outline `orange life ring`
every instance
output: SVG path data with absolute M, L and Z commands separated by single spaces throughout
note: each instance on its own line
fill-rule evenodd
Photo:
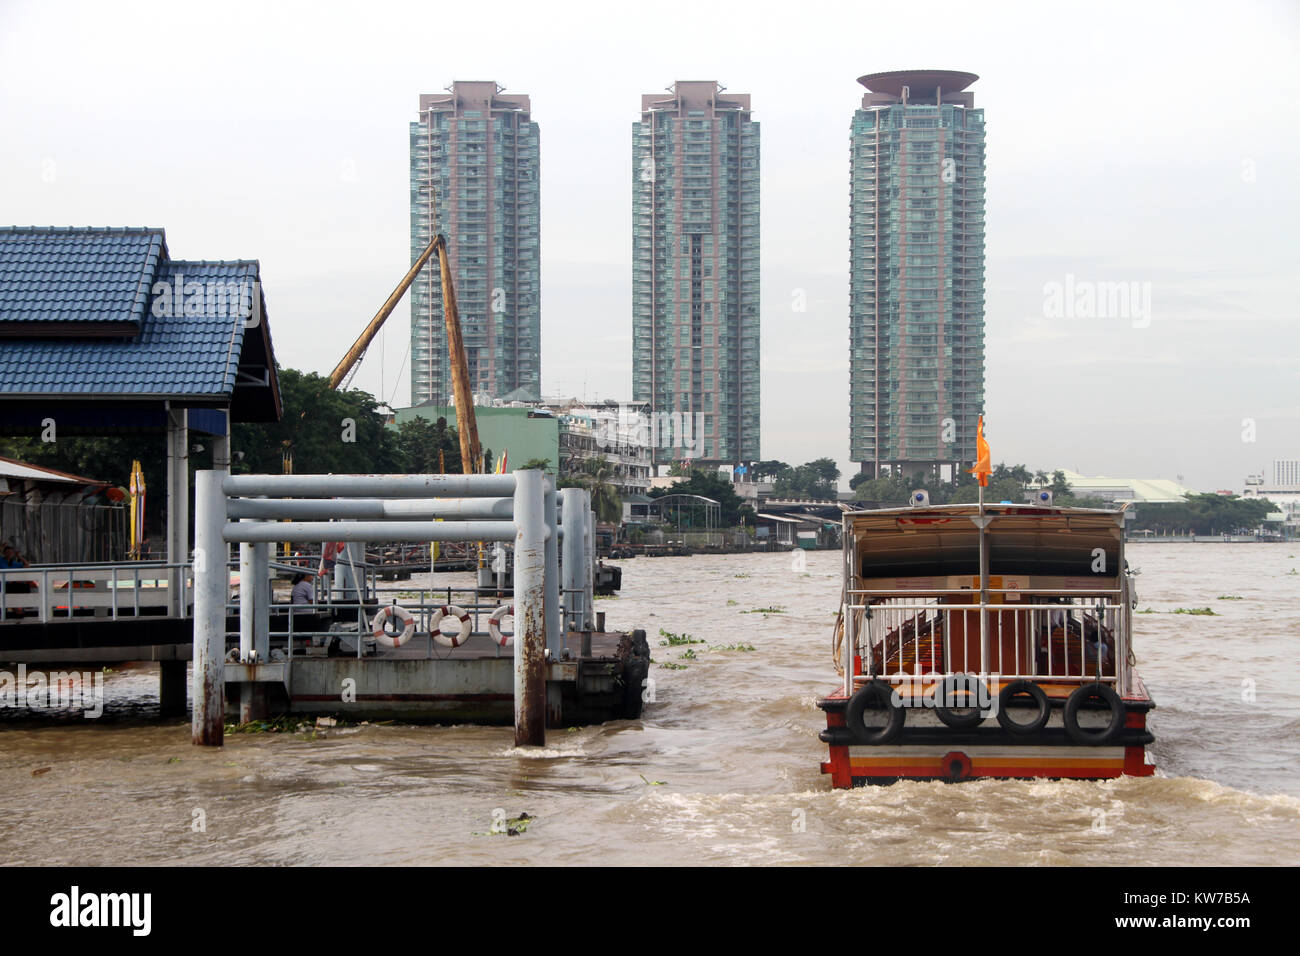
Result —
M 510 646 L 513 642 L 515 636 L 513 631 L 508 634 L 503 633 L 500 627 L 501 621 L 508 616 L 513 618 L 515 614 L 514 605 L 502 605 L 493 611 L 489 619 L 489 631 L 492 638 L 500 647 Z
M 414 619 L 411 613 L 401 606 L 395 604 L 381 607 L 372 621 L 372 634 L 378 642 L 388 647 L 400 647 L 410 640 L 414 632 Z M 400 631 L 395 634 L 389 632 L 388 626 L 393 617 L 401 622 L 402 626 Z
M 461 607 L 453 605 L 439 607 L 435 612 L 430 621 L 430 631 L 435 641 L 443 646 L 453 648 L 464 644 L 471 634 L 472 626 L 470 615 Z M 447 634 L 441 630 L 441 624 L 445 617 L 452 617 L 458 619 L 460 623 L 460 628 L 458 634 Z

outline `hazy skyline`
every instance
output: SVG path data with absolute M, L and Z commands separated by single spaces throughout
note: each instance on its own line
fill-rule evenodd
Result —
M 409 266 L 409 128 L 421 95 L 460 80 L 493 80 L 530 97 L 541 136 L 543 394 L 627 400 L 631 397 L 631 294 L 630 135 L 642 94 L 683 79 L 713 79 L 749 95 L 762 130 L 762 455 L 795 464 L 829 454 L 848 476 L 848 272 L 849 128 L 865 72 L 916 68 L 968 70 L 987 121 L 986 426 L 994 461 L 1132 477 L 1178 477 L 1200 489 L 1234 488 L 1277 458 L 1300 457 L 1300 330 L 1294 296 L 1300 192 L 1296 179 L 1299 8 L 1292 4 L 932 4 L 916 9 L 833 4 L 692 7 L 692 30 L 629 6 L 496 4 L 488 31 L 479 10 L 378 3 L 364 7 L 233 3 L 211 7 L 0 2 L 3 222 L 20 225 L 147 225 L 163 227 L 176 258 L 259 258 L 272 331 L 280 364 L 328 374 Z M 409 394 L 409 302 L 401 303 L 352 383 L 400 405 Z M 1078 316 L 1090 283 L 1124 283 L 1133 296 L 1127 314 Z

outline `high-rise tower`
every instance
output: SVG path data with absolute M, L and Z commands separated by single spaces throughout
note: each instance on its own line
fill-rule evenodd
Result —
M 984 332 L 985 134 L 983 110 L 974 108 L 973 95 L 965 89 L 979 77 L 966 72 L 926 70 L 874 73 L 858 79 L 869 90 L 853 118 L 851 140 L 850 416 L 851 456 L 873 478 L 888 472 L 939 477 L 945 465 L 950 473 L 974 461 L 976 426 L 984 401 Z
M 473 392 L 499 397 L 540 398 L 539 130 L 530 117 L 530 101 L 527 95 L 505 95 L 496 82 L 454 82 L 445 94 L 420 95 L 419 119 L 410 125 L 411 254 L 413 262 L 438 230 L 446 235 Z M 411 404 L 448 401 L 451 386 L 438 264 L 430 261 L 412 288 Z
M 729 94 L 715 81 L 678 81 L 665 93 L 642 96 L 641 119 L 633 125 L 633 399 L 650 405 L 658 419 L 678 415 L 692 427 L 690 442 L 667 441 L 661 427 L 655 462 L 687 458 L 703 463 L 731 464 L 759 459 L 759 124 L 751 119 L 749 94 Z

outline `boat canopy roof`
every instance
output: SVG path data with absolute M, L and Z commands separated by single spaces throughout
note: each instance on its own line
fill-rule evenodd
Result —
M 983 515 L 988 518 L 989 566 L 990 574 L 1035 574 L 1086 577 L 1098 581 L 1116 576 L 1120 569 L 1124 510 L 1043 507 L 1035 504 L 984 504 Z M 907 577 L 977 574 L 979 569 L 979 504 L 914 507 L 845 512 L 846 529 L 856 551 L 858 571 L 864 577 Z

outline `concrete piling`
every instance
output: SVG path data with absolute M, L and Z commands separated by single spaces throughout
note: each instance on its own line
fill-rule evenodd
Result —
M 224 716 L 224 667 L 226 608 L 228 584 L 227 545 L 222 535 L 226 516 L 222 482 L 226 477 L 225 471 L 201 470 L 195 474 L 195 528 L 192 708 L 192 740 L 196 745 L 219 746 L 223 744 Z
M 515 746 L 542 746 L 545 742 L 546 683 L 545 678 L 546 622 L 546 568 L 545 479 L 541 470 L 516 471 L 514 514 L 516 530 L 514 581 L 515 589 L 516 631 L 514 643 Z

